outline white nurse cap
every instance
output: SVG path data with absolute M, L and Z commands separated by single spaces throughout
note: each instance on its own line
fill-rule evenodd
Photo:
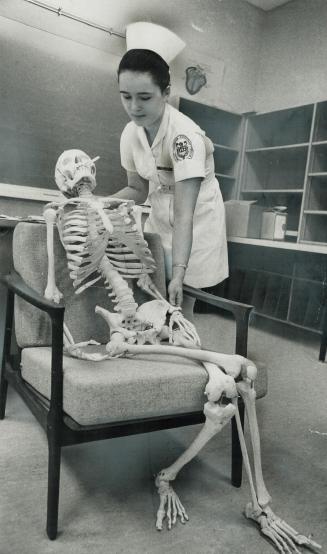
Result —
M 162 26 L 148 22 L 138 22 L 127 25 L 126 29 L 126 33 L 127 51 L 133 49 L 146 49 L 154 51 L 163 58 L 168 65 L 185 47 L 185 42 L 180 39 L 177 35 L 168 29 Z

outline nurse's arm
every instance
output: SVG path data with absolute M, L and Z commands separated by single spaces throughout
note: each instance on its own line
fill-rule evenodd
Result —
M 148 195 L 149 189 L 149 185 L 148 181 L 142 178 L 139 174 L 135 172 L 131 172 L 127 171 L 127 179 L 128 185 L 111 196 L 117 197 L 123 199 L 134 200 L 136 204 L 140 204 L 144 203 Z
M 185 269 L 177 264 L 183 264 L 187 266 L 191 252 L 193 237 L 193 220 L 194 212 L 201 184 L 202 178 L 192 178 L 175 183 L 174 211 L 174 224 L 172 246 L 173 278 L 184 279 Z

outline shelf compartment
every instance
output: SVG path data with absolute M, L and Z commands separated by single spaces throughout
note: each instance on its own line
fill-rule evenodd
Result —
M 287 207 L 287 229 L 290 231 L 297 231 L 299 223 L 303 190 L 301 189 L 275 189 L 277 190 L 269 189 L 263 189 L 259 190 L 250 190 L 241 192 L 243 198 L 247 199 L 249 198 L 253 199 L 255 198 L 259 204 L 267 208 L 277 205 L 282 205 Z
M 233 269 L 232 275 L 230 279 L 227 293 L 229 298 L 253 305 L 257 313 L 261 313 L 280 318 L 285 320 L 287 316 L 291 286 L 291 277 L 256 269 L 240 269 Z
M 229 149 L 215 149 L 214 153 L 215 171 L 219 174 L 230 176 L 234 178 L 238 160 L 238 153 L 233 150 Z
M 325 307 L 326 297 L 326 286 L 320 283 L 315 283 L 295 280 L 293 284 L 293 288 L 289 316 L 289 321 L 298 325 L 319 330 L 321 329 Z
M 227 298 L 234 300 L 239 301 L 243 284 L 244 278 L 245 280 L 246 271 L 242 269 L 235 269 L 230 276 L 228 280 L 227 289 Z
M 257 280 L 259 275 L 257 271 L 246 270 L 243 279 L 239 297 L 239 301 L 248 304 L 253 304 L 253 293 L 256 287 Z
M 294 277 L 298 280 L 303 279 L 310 283 L 327 283 L 327 256 L 317 256 L 317 254 L 313 254 L 307 253 L 305 257 L 297 254 L 295 261 L 294 268 Z
M 299 189 L 303 189 L 307 157 L 307 148 L 301 148 L 285 150 L 268 150 L 264 151 L 247 153 L 245 158 L 243 191 L 260 189 L 262 190 Z
M 306 210 L 327 210 L 327 174 L 324 176 L 310 176 L 308 184 L 308 195 L 306 203 Z
M 251 303 L 255 308 L 256 312 L 262 312 L 263 306 L 265 300 L 268 280 L 269 278 L 269 274 L 265 272 L 259 272 L 258 270 L 257 275 L 256 284 L 253 291 Z
M 282 191 L 276 189 L 276 191 L 270 191 L 266 192 L 265 190 L 255 191 L 242 191 L 242 198 L 249 199 L 256 199 L 258 204 L 265 209 L 278 205 L 287 207 L 287 231 L 297 231 L 298 229 L 300 219 L 302 196 L 302 189 L 298 195 L 284 190 Z
M 236 191 L 235 190 L 235 178 L 236 177 L 222 174 L 215 173 L 216 177 L 217 178 L 224 202 L 232 199 L 235 198 Z
M 323 102 L 317 103 L 317 109 L 316 114 L 314 134 L 314 141 L 327 141 L 327 101 Z
M 323 214 L 317 213 L 304 213 L 304 227 L 302 240 L 314 243 L 327 244 L 327 213 Z
M 310 165 L 310 174 L 314 173 L 315 174 L 322 174 L 327 173 L 327 143 L 321 143 L 312 146 Z
M 180 98 L 179 110 L 193 119 L 194 121 L 199 122 L 200 127 L 204 130 L 209 138 L 217 145 L 229 147 L 236 150 L 240 149 L 242 136 L 242 116 L 237 114 L 206 105 L 183 98 Z
M 313 113 L 313 105 L 300 106 L 301 107 L 250 116 L 248 122 L 248 135 L 247 148 L 254 148 L 271 147 L 304 143 L 309 141 L 312 117 Z
M 255 311 L 255 315 L 259 317 L 259 318 L 262 317 L 276 322 L 285 324 L 290 325 L 293 327 L 298 328 L 312 332 L 321 333 L 321 330 L 316 329 L 307 327 L 305 327 L 302 325 L 300 325 L 288 320 L 287 321 L 281 318 L 273 317 L 262 313 L 256 312 Z
M 291 283 L 291 279 L 286 277 L 281 277 L 276 275 L 270 274 L 267 281 L 264 301 L 261 309 L 258 309 L 258 312 L 285 319 L 287 315 Z

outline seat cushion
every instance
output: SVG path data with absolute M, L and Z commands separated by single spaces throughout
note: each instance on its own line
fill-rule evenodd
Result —
M 138 355 L 131 358 L 117 358 L 100 362 L 91 362 L 64 356 L 63 365 L 64 371 L 63 404 L 65 413 L 82 425 L 90 425 L 197 411 L 202 410 L 205 400 L 204 391 L 208 376 L 202 365 L 198 362 L 169 355 Z M 29 347 L 22 350 L 22 376 L 28 383 L 46 398 L 50 398 L 51 360 L 51 349 L 47 347 Z M 256 384 L 257 397 L 266 395 L 266 372 L 264 368 L 259 372 Z

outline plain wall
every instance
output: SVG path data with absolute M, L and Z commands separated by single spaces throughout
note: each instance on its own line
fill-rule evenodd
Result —
M 175 32 L 186 42 L 186 48 L 179 56 L 179 60 L 188 59 L 191 55 L 195 62 L 199 59 L 207 58 L 209 65 L 212 60 L 221 61 L 224 67 L 223 77 L 220 88 L 216 92 L 216 104 L 239 113 L 252 108 L 260 54 L 259 39 L 265 12 L 255 8 L 244 0 L 169 0 L 151 0 L 91 0 L 47 0 L 46 4 L 74 13 L 79 16 L 124 34 L 127 25 L 135 21 L 149 21 L 163 25 Z M 52 13 L 20 0 L 2 0 L 0 4 L 0 15 L 19 21 L 26 25 L 103 51 L 120 56 L 125 52 L 125 40 L 115 37 Z M 46 34 L 42 40 L 48 41 Z
M 260 112 L 271 111 L 283 108 L 307 104 L 327 99 L 327 73 L 326 68 L 327 46 L 327 0 L 293 0 L 293 1 L 275 10 L 266 13 L 263 20 L 260 64 L 258 68 L 258 76 L 254 109 Z
M 113 36 L 19 0 L 2 0 L 0 7 L 1 116 L 0 121 L 0 182 L 40 187 L 55 188 L 53 173 L 55 162 L 61 152 L 69 148 L 79 148 L 94 156 L 102 156 L 97 163 L 98 194 L 110 194 L 125 185 L 125 176 L 120 166 L 119 149 L 119 138 L 127 119 L 120 102 L 116 77 L 116 70 L 119 60 L 125 49 L 125 39 Z M 258 39 L 264 13 L 241 0 L 178 0 L 154 0 L 150 3 L 146 0 L 92 0 L 62 0 L 59 5 L 62 9 L 123 33 L 127 24 L 139 20 L 148 20 L 165 26 L 176 32 L 187 44 L 177 63 L 206 60 L 212 71 L 212 81 L 217 80 L 217 90 L 202 89 L 201 101 L 206 101 L 206 93 L 210 95 L 210 103 L 235 112 L 251 111 L 255 91 L 256 73 L 259 61 Z M 177 75 L 180 66 L 172 64 L 172 75 Z M 47 4 L 59 7 L 58 0 L 48 0 Z M 200 101 L 196 95 L 189 96 L 184 86 L 184 96 Z
M 53 170 L 57 158 L 64 149 L 76 147 L 101 157 L 97 163 L 99 194 L 110 194 L 125 184 L 125 176 L 119 160 L 119 139 L 127 118 L 121 106 L 115 74 L 119 60 L 125 49 L 125 40 L 57 15 L 20 0 L 3 0 L 0 4 L 0 59 L 1 69 L 0 92 L 0 182 L 54 188 Z M 143 19 L 167 26 L 183 38 L 187 45 L 172 67 L 173 78 L 179 75 L 180 67 L 190 59 L 196 63 L 206 60 L 218 82 L 212 102 L 213 91 L 205 88 L 198 95 L 190 96 L 184 87 L 181 95 L 194 100 L 208 103 L 235 112 L 268 111 L 327 99 L 327 75 L 325 71 L 327 4 L 326 0 L 295 0 L 270 12 L 265 12 L 250 5 L 243 0 L 168 0 L 164 3 L 160 0 L 92 0 L 62 0 L 59 5 L 66 10 L 124 34 L 127 23 Z M 47 0 L 48 4 L 58 7 L 58 0 Z

